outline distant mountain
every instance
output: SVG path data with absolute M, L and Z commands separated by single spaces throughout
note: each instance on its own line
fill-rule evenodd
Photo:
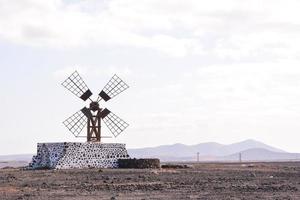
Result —
M 231 160 L 233 159 L 238 160 L 238 155 L 240 152 L 245 153 L 249 152 L 249 158 L 255 158 L 255 153 L 254 149 L 258 149 L 265 150 L 272 153 L 269 158 L 276 158 L 276 155 L 278 155 L 278 159 L 285 158 L 289 159 L 289 153 L 277 148 L 270 146 L 258 141 L 252 140 L 246 140 L 244 141 L 227 145 L 212 142 L 208 143 L 202 143 L 195 145 L 186 145 L 182 144 L 166 145 L 155 147 L 136 149 L 129 149 L 128 152 L 131 157 L 141 158 L 149 157 L 147 158 L 155 157 L 159 158 L 163 161 L 195 161 L 197 152 L 199 153 L 200 159 L 204 161 L 225 160 Z M 250 156 L 250 152 L 253 152 L 253 156 Z M 259 154 L 264 152 L 261 152 L 255 151 Z M 268 159 L 268 155 L 263 158 Z M 291 159 L 295 156 L 290 155 Z
M 241 152 L 226 156 L 217 158 L 217 160 L 223 161 L 221 160 L 228 161 L 235 161 L 239 159 L 239 154 L 241 153 L 242 162 L 243 161 L 271 161 L 290 160 L 300 160 L 300 153 L 296 153 L 278 152 L 270 151 L 266 149 L 259 148 L 255 148 L 253 149 L 249 149 Z
M 264 149 L 275 152 L 286 152 L 282 150 L 265 144 L 261 142 L 249 139 L 241 142 L 235 143 L 229 145 L 225 145 L 221 148 L 219 153 L 218 156 L 222 156 L 232 154 L 250 149 L 256 149 L 261 148 L 259 149 Z
M 15 155 L 0 155 L 0 169 L 6 167 L 22 167 L 28 165 L 28 164 L 31 160 L 33 155 L 31 154 L 19 154 Z
M 138 149 L 129 149 L 129 155 L 133 157 L 155 157 L 159 156 L 164 157 L 164 156 L 169 157 L 186 157 L 193 156 L 197 153 L 195 152 L 201 151 L 201 154 L 205 155 L 208 154 L 212 154 L 216 153 L 215 151 L 223 146 L 223 145 L 216 143 L 204 143 L 197 145 L 186 145 L 178 143 L 176 144 L 170 145 L 166 145 L 155 147 L 144 148 Z
M 11 161 L 23 161 L 27 162 L 31 161 L 33 155 L 31 154 L 16 154 L 14 155 L 0 155 L 0 162 Z

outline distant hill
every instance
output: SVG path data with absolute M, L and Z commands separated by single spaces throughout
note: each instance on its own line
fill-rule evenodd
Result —
M 4 162 L 7 161 L 23 161 L 27 162 L 31 161 L 33 154 L 15 154 L 13 155 L 0 155 L 0 161 Z
M 294 159 L 298 156 L 295 154 L 288 153 L 280 149 L 270 146 L 258 141 L 252 140 L 246 140 L 241 142 L 225 145 L 213 142 L 207 143 L 202 143 L 195 145 L 186 145 L 182 144 L 166 145 L 155 147 L 135 149 L 129 149 L 128 151 L 130 156 L 138 158 L 147 157 L 149 158 L 154 157 L 160 158 L 163 161 L 195 161 L 197 152 L 199 152 L 200 160 L 203 161 L 234 160 L 238 160 L 238 156 L 241 151 L 246 160 L 247 156 L 251 160 L 271 160 L 290 159 Z M 257 159 L 255 159 L 256 153 L 257 155 Z M 250 157 L 251 151 L 252 153 Z M 268 153 L 270 154 L 268 157 Z
M 31 154 L 19 154 L 15 155 L 0 155 L 0 168 L 9 167 L 22 167 L 28 165 L 28 164 L 31 160 L 33 155 Z
M 275 152 L 260 148 L 256 148 L 254 149 L 250 149 L 240 152 L 242 156 L 242 160 L 245 161 L 274 161 L 293 160 L 300 160 L 300 153 L 295 153 L 279 152 Z M 222 157 L 217 158 L 217 160 L 223 161 L 221 160 L 228 161 L 235 161 L 239 159 L 239 153 L 236 153 L 234 154 Z

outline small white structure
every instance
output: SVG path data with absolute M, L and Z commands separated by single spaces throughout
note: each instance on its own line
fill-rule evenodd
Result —
M 32 161 L 29 165 L 30 170 L 31 169 L 47 168 L 52 169 L 61 169 L 84 168 L 114 168 L 118 167 L 118 159 L 125 159 L 129 158 L 129 156 L 126 149 L 125 144 L 115 143 L 82 142 L 73 143 L 71 142 L 65 142 L 63 143 L 37 143 L 37 155 L 33 157 Z

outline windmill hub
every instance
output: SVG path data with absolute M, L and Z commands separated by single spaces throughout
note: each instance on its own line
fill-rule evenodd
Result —
M 90 109 L 95 112 L 95 111 L 100 110 L 99 103 L 95 101 L 96 102 L 91 102 L 90 105 Z

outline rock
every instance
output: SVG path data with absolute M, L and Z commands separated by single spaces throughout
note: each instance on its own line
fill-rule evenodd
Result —
M 158 159 L 119 159 L 118 162 L 119 168 L 137 168 L 141 169 L 146 168 L 160 168 L 160 160 Z
M 162 165 L 161 168 L 166 169 L 166 168 L 177 169 L 182 169 L 191 168 L 191 167 L 187 165 L 177 164 L 164 164 L 166 165 Z

